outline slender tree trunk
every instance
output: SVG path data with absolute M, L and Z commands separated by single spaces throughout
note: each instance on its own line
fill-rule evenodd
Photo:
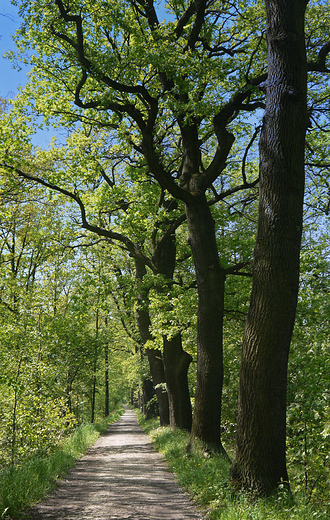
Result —
M 192 410 L 187 376 L 192 357 L 183 350 L 181 332 L 170 338 L 163 336 L 163 357 L 169 404 L 170 427 L 174 428 L 178 428 L 191 431 L 192 421 Z M 176 259 L 176 247 L 175 234 L 168 237 L 157 250 L 157 254 L 153 259 L 159 273 L 166 277 L 167 280 L 172 281 L 174 274 Z M 170 216 L 170 211 L 177 208 L 177 201 L 171 200 L 166 209 Z
M 260 142 L 260 196 L 258 229 L 254 255 L 253 283 L 250 306 L 244 332 L 240 379 L 236 448 L 231 474 L 234 483 L 262 494 L 272 494 L 281 481 L 288 484 L 288 476 L 286 468 L 286 399 L 288 355 L 294 323 L 298 291 L 300 246 L 301 240 L 304 182 L 304 152 L 307 123 L 306 93 L 307 87 L 307 71 L 304 40 L 304 16 L 307 0 L 266 0 L 267 17 L 268 67 L 268 79 L 266 83 L 267 102 Z
M 110 344 L 106 343 L 104 349 L 104 378 L 105 390 L 104 411 L 104 417 L 108 417 L 110 412 L 109 409 L 109 402 L 110 398 L 109 393 L 109 345 Z M 108 319 L 106 315 L 105 320 L 105 327 L 108 328 Z
M 91 423 L 94 423 L 95 415 L 96 393 L 96 388 L 97 378 L 96 374 L 97 368 L 98 348 L 97 341 L 98 343 L 99 323 L 99 310 L 97 307 L 96 311 L 95 332 L 95 338 L 96 342 L 94 350 L 93 371 L 92 390 L 91 413 Z M 98 304 L 99 302 L 99 294 L 98 296 Z
M 92 387 L 92 392 L 91 411 L 91 423 L 94 423 L 95 417 L 95 411 L 96 393 L 96 369 L 94 369 Z
M 223 338 L 224 286 L 225 278 L 224 271 L 220 265 L 215 235 L 214 221 L 204 194 L 194 197 L 194 202 L 186 206 L 186 210 L 189 232 L 189 237 L 194 260 L 198 293 L 197 334 L 197 379 L 191 440 L 197 437 L 214 449 L 224 453 L 220 437 L 221 411 L 221 402 L 223 379 Z
M 16 447 L 17 425 L 17 419 L 18 397 L 18 391 L 15 385 L 14 396 L 14 403 L 12 417 L 12 426 L 11 431 L 12 429 L 11 435 L 12 433 L 11 446 L 11 462 L 13 466 L 15 463 Z M 18 381 L 18 380 L 20 376 L 22 360 L 23 360 L 23 356 L 21 353 L 16 373 L 16 376 L 15 381 L 17 385 Z
M 72 386 L 73 382 L 70 373 L 70 369 L 67 378 L 66 392 L 68 408 L 70 413 L 72 413 Z
M 16 418 L 18 402 L 18 393 L 16 389 L 15 388 L 14 395 L 14 402 L 12 418 L 12 425 L 11 432 L 12 436 L 11 441 L 11 464 L 14 465 L 15 463 L 16 443 L 17 424 L 16 423 L 17 418 Z
M 109 347 L 107 343 L 105 346 L 105 353 L 104 351 L 105 359 L 105 371 L 104 375 L 105 389 L 105 403 L 104 413 L 105 417 L 109 417 Z
M 151 349 L 147 348 L 146 353 L 148 359 L 151 375 L 155 389 L 157 398 L 161 426 L 169 425 L 169 408 L 167 392 L 163 387 L 165 384 L 165 372 L 161 352 L 157 349 Z M 139 293 L 138 298 L 138 306 L 136 316 L 139 329 L 143 344 L 152 339 L 150 332 L 150 319 L 148 311 L 145 307 L 145 295 Z M 136 276 L 138 280 L 142 280 L 145 272 L 145 266 L 137 260 L 135 261 L 136 271 Z

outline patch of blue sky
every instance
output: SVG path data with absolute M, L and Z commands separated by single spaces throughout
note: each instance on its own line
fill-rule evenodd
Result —
M 14 66 L 10 59 L 6 58 L 5 55 L 7 52 L 15 50 L 15 43 L 12 38 L 22 21 L 19 15 L 17 6 L 12 5 L 10 0 L 1 0 L 0 13 L 0 97 L 7 99 L 12 99 L 17 95 L 19 88 L 24 86 L 28 80 L 28 74 L 30 70 L 29 66 L 23 63 L 18 66 Z M 43 126 L 35 134 L 32 139 L 33 145 L 41 147 L 47 147 L 50 143 L 53 136 L 57 134 L 55 130 L 51 128 L 47 128 Z

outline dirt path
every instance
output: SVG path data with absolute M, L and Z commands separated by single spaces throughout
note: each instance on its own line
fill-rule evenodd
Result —
M 62 480 L 53 494 L 44 502 L 33 506 L 25 520 L 154 520 L 201 520 L 201 516 L 191 503 L 188 497 L 183 493 L 166 467 L 163 457 L 155 451 L 149 439 L 138 425 L 135 413 L 127 409 L 123 416 L 90 448 L 85 456 L 79 460 L 66 479 Z

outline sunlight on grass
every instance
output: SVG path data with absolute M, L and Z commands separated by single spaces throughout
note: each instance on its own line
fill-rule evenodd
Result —
M 74 464 L 76 460 L 82 456 L 89 447 L 93 445 L 101 433 L 105 432 L 109 425 L 117 420 L 123 412 L 123 409 L 119 409 L 111 414 L 107 419 L 93 424 L 88 423 L 80 425 L 70 437 L 66 439 L 64 443 L 59 446 L 55 447 L 53 453 L 46 457 L 40 456 L 35 456 L 30 459 L 24 461 L 20 464 L 3 468 L 0 472 L 0 519 L 20 518 L 24 518 L 22 510 L 30 506 L 41 499 L 53 489 L 57 480 L 63 477 Z
M 274 499 L 254 499 L 246 493 L 234 493 L 230 485 L 229 477 L 230 463 L 219 455 L 206 456 L 202 446 L 197 442 L 192 453 L 187 453 L 186 448 L 190 434 L 183 431 L 157 427 L 155 422 L 146 422 L 138 412 L 140 423 L 150 437 L 157 451 L 163 453 L 169 466 L 182 488 L 188 492 L 195 502 L 204 512 L 209 520 L 326 520 L 330 518 L 330 508 L 320 507 L 316 504 L 310 504 L 304 496 L 294 497 L 294 502 L 288 500 L 285 494 L 280 494 Z

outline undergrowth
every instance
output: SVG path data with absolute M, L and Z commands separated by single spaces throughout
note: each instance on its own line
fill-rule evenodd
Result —
M 123 409 L 118 409 L 110 414 L 108 418 L 92 424 L 86 423 L 79 426 L 70 437 L 58 446 L 56 446 L 51 454 L 46 456 L 33 456 L 16 465 L 3 468 L 0 472 L 0 519 L 18 519 L 23 518 L 23 511 L 47 495 L 55 486 L 57 481 L 64 476 L 74 464 L 76 460 L 82 456 L 89 447 L 93 445 L 99 436 L 106 431 L 109 425 L 117 420 L 123 414 Z
M 138 413 L 140 424 L 151 439 L 157 451 L 163 453 L 170 469 L 174 474 L 181 487 L 188 492 L 198 506 L 202 509 L 205 517 L 209 520 L 328 520 L 330 516 L 330 503 L 321 506 L 316 503 L 311 503 L 304 495 L 294 496 L 294 500 L 288 498 L 286 493 L 280 491 L 276 497 L 271 499 L 254 499 L 247 493 L 235 493 L 231 487 L 229 478 L 230 462 L 220 455 L 207 455 L 201 444 L 196 443 L 192 452 L 187 453 L 186 447 L 189 439 L 189 433 L 183 431 L 157 427 L 157 421 L 145 421 L 142 415 Z

